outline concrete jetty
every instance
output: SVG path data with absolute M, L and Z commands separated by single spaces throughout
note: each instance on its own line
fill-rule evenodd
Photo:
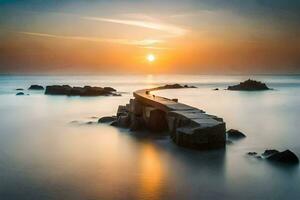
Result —
M 128 127 L 132 130 L 137 130 L 145 128 L 155 132 L 168 131 L 172 140 L 178 145 L 190 148 L 203 149 L 224 148 L 226 140 L 226 125 L 222 118 L 207 114 L 203 110 L 181 103 L 179 103 L 177 99 L 170 99 L 151 94 L 151 92 L 160 89 L 164 89 L 164 87 L 158 87 L 160 88 L 147 89 L 135 91 L 133 94 L 135 98 L 130 100 L 130 103 L 125 106 L 119 106 L 117 115 L 117 119 L 114 125 L 125 127 Z M 170 90 L 170 87 L 165 88 Z

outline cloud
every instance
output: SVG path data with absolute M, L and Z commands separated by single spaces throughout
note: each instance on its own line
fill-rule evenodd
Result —
M 149 21 L 145 20 L 131 20 L 115 19 L 111 18 L 91 17 L 82 17 L 82 19 L 97 21 L 113 23 L 126 25 L 144 28 L 161 31 L 172 35 L 173 36 L 181 36 L 185 35 L 188 31 L 187 30 L 177 26 L 167 24 L 156 22 Z
M 16 33 L 18 33 L 26 35 L 42 37 L 53 38 L 61 39 L 76 40 L 81 40 L 93 42 L 103 42 L 120 44 L 129 45 L 140 46 L 144 46 L 153 45 L 164 42 L 163 40 L 148 39 L 140 40 L 135 40 L 119 39 L 103 38 L 91 37 L 75 36 L 71 36 L 57 35 L 45 33 L 31 32 L 26 32 L 20 31 Z

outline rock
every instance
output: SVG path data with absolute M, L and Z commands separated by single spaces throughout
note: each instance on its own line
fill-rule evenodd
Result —
M 274 161 L 282 163 L 291 164 L 297 164 L 299 163 L 299 159 L 298 158 L 293 152 L 289 150 L 286 150 L 282 152 L 275 153 L 268 157 L 267 159 L 271 161 Z
M 25 94 L 23 92 L 19 92 L 15 95 L 20 96 Z
M 257 152 L 248 152 L 247 155 L 253 156 L 257 155 Z
M 90 125 L 94 123 L 95 122 L 90 121 L 85 123 L 89 125 Z
M 106 117 L 101 117 L 98 121 L 98 123 L 107 123 L 115 121 L 117 118 L 116 116 L 104 116 Z
M 214 88 L 216 89 L 212 89 L 216 91 L 220 89 L 218 88 Z
M 263 155 L 261 156 L 268 157 L 274 154 L 279 153 L 279 151 L 274 149 L 268 149 L 264 151 L 265 152 L 261 154 Z
M 154 89 L 154 90 L 169 89 L 173 89 L 188 88 L 197 88 L 194 86 L 183 85 L 177 84 L 169 84 L 155 88 Z
M 152 131 L 156 132 L 160 132 L 164 131 L 168 129 L 168 125 L 165 114 L 164 112 L 158 109 L 154 109 L 150 111 L 150 115 L 146 122 L 147 127 Z
M 25 89 L 22 88 L 18 88 L 15 90 L 19 91 L 23 91 Z
M 130 126 L 130 131 L 136 131 L 141 130 L 145 127 L 145 123 L 144 122 L 143 117 L 138 116 L 134 115 L 131 115 Z
M 129 115 L 122 115 L 118 117 L 117 120 L 117 124 L 118 122 L 117 126 L 125 128 L 128 128 L 130 124 L 130 119 Z
M 233 90 L 250 91 L 255 91 L 264 90 L 268 90 L 271 88 L 268 88 L 266 84 L 261 82 L 249 79 L 245 81 L 238 84 L 239 85 L 228 86 L 227 90 Z
M 116 92 L 116 89 L 115 89 L 111 87 L 104 87 L 103 89 L 108 92 Z
M 143 111 L 143 107 L 141 103 L 135 99 L 130 99 L 130 109 L 129 111 L 136 115 L 142 115 Z
M 47 86 L 45 92 L 45 94 L 50 95 L 69 95 L 71 91 L 71 89 L 73 88 L 68 85 L 59 86 L 61 85 L 53 85 L 51 86 Z
M 127 106 L 119 105 L 117 112 L 117 117 L 121 116 L 122 115 L 126 115 L 128 112 L 127 108 L 125 107 Z
M 32 90 L 44 90 L 44 87 L 39 85 L 32 85 L 27 89 Z
M 59 95 L 78 96 L 100 96 L 115 95 L 115 93 L 110 92 L 115 89 L 112 88 L 104 89 L 105 88 L 97 87 L 86 86 L 82 87 L 72 87 L 68 85 L 53 85 L 51 86 L 47 86 L 46 89 L 45 94 L 50 95 Z
M 118 124 L 117 120 L 116 120 L 114 121 L 109 125 L 114 126 L 116 126 L 117 128 Z
M 227 131 L 227 136 L 232 139 L 239 139 L 244 138 L 247 136 L 245 135 L 241 132 L 237 130 L 233 129 L 231 129 Z

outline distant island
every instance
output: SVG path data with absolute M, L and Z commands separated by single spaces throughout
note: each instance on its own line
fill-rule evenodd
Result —
M 249 79 L 236 85 L 230 86 L 228 86 L 228 90 L 251 91 L 255 91 L 270 90 L 270 89 L 266 84 L 259 81 Z

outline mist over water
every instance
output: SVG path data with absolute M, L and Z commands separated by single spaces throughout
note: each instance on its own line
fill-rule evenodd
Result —
M 72 199 L 152 199 L 156 200 L 175 199 L 300 199 L 300 177 L 299 166 L 285 167 L 247 156 L 246 152 L 253 151 L 261 153 L 268 148 L 275 148 L 279 150 L 290 149 L 300 157 L 299 131 L 300 95 L 300 76 L 251 76 L 251 78 L 265 82 L 274 90 L 259 92 L 244 92 L 223 90 L 228 86 L 250 78 L 246 76 L 190 76 L 186 75 L 154 76 L 0 76 L 0 199 Z M 158 95 L 173 98 L 178 98 L 180 102 L 191 105 L 223 118 L 228 128 L 238 129 L 246 134 L 247 138 L 226 146 L 226 150 L 198 151 L 181 148 L 172 143 L 167 136 L 151 135 L 144 133 L 134 133 L 104 124 L 85 124 L 90 121 L 96 122 L 98 117 L 116 114 L 117 106 L 127 103 L 135 90 L 153 87 L 167 83 L 177 83 L 193 85 L 199 88 L 156 91 Z M 25 96 L 16 96 L 16 88 L 27 88 L 32 84 L 48 85 L 55 84 L 69 84 L 73 86 L 111 86 L 124 93 L 119 97 L 83 97 L 47 96 L 41 91 L 24 91 Z M 211 90 L 217 87 L 221 89 L 218 91 Z

